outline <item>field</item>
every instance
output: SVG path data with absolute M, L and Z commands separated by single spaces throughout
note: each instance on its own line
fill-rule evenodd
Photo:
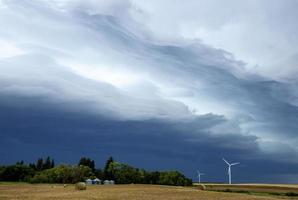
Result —
M 267 184 L 234 184 L 230 185 L 226 184 L 205 184 L 206 190 L 213 191 L 224 191 L 233 192 L 252 193 L 256 193 L 262 194 L 260 193 L 267 194 L 283 196 L 282 195 L 294 196 L 298 196 L 298 185 L 287 185 Z
M 41 199 L 50 200 L 65 200 L 69 199 L 76 200 L 118 200 L 149 200 L 153 199 L 170 200 L 214 200 L 212 199 L 221 200 L 263 200 L 290 199 L 289 197 L 283 196 L 272 196 L 268 195 L 264 196 L 239 193 L 204 191 L 197 189 L 197 187 L 178 187 L 170 186 L 148 185 L 122 185 L 100 186 L 88 186 L 86 191 L 77 191 L 74 189 L 74 185 L 68 185 L 65 189 L 63 185 L 45 184 L 36 184 L 36 185 L 17 183 L 0 183 L 0 199 L 3 200 L 43 200 Z

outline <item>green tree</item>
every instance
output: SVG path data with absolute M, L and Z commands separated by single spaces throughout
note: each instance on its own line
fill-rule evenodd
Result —
M 43 170 L 44 163 L 42 158 L 39 158 L 36 163 L 36 169 L 39 171 Z
M 44 170 L 45 169 L 50 169 L 52 164 L 51 165 L 51 160 L 49 156 L 45 159 L 47 160 L 43 163 L 43 165 L 42 169 Z
M 138 183 L 142 183 L 142 177 L 140 171 L 136 168 L 134 168 L 126 164 L 124 164 L 116 162 L 113 162 L 109 164 L 108 173 L 109 171 L 112 175 L 113 174 L 115 181 L 120 184 Z
M 186 178 L 184 175 L 177 171 L 169 171 L 167 172 L 161 172 L 160 175 L 159 180 L 159 184 L 166 185 L 186 186 L 193 184 L 191 180 Z
M 78 166 L 83 165 L 83 166 L 87 166 L 92 169 L 93 172 L 95 169 L 95 164 L 94 160 L 91 159 L 86 157 L 82 157 L 79 161 Z
M 53 158 L 51 162 L 50 168 L 54 168 L 55 167 L 55 163 Z
M 30 166 L 33 170 L 37 170 L 36 165 L 33 163 L 29 163 L 29 168 Z
M 44 170 L 39 172 L 32 178 L 30 180 L 31 183 L 76 183 L 82 181 L 83 181 L 87 178 L 93 176 L 92 170 L 89 167 L 81 165 L 79 166 L 62 165 L 49 169 Z
M 104 179 L 104 172 L 100 169 L 95 169 L 94 171 L 94 175 L 98 178 L 102 180 Z
M 109 180 L 114 180 L 115 178 L 113 172 L 113 170 L 112 169 L 108 169 L 110 168 L 110 164 L 114 162 L 113 157 L 112 159 L 112 155 L 106 162 L 104 169 L 104 179 Z
M 16 161 L 16 165 L 23 165 L 24 163 L 24 161 L 22 160 L 17 162 Z
M 15 164 L 17 165 L 13 165 L 1 168 L 0 176 L 0 180 L 3 181 L 26 181 L 35 174 L 34 170 L 30 167 L 26 165 L 22 164 Z

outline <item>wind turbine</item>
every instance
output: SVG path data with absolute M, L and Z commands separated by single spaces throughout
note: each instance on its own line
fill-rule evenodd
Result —
M 197 169 L 197 176 L 199 179 L 199 183 L 201 183 L 201 175 L 204 175 L 204 173 L 200 173 L 199 169 L 198 171 Z
M 231 184 L 232 183 L 231 178 L 232 174 L 231 176 L 231 166 L 235 165 L 240 164 L 240 162 L 232 163 L 231 164 L 226 160 L 223 158 L 223 160 L 228 166 L 228 170 L 229 180 L 229 184 Z

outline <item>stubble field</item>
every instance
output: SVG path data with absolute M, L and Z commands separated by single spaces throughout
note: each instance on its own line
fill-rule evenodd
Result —
M 172 200 L 214 200 L 212 199 L 221 200 L 262 200 L 290 199 L 287 197 L 264 196 L 235 193 L 206 191 L 199 190 L 194 187 L 178 187 L 170 186 L 148 185 L 122 185 L 100 186 L 88 186 L 87 190 L 81 191 L 74 190 L 74 185 L 69 185 L 64 188 L 63 185 L 43 184 L 38 184 L 34 185 L 28 184 L 20 184 L 2 183 L 0 186 L 0 200 L 43 200 L 41 199 L 49 200 L 84 200 L 82 199 L 91 200 L 147 200 L 151 199 Z

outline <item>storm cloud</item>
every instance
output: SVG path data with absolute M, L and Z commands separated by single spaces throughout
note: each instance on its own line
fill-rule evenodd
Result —
M 179 169 L 192 178 L 197 167 L 210 171 L 209 181 L 225 181 L 225 168 L 222 157 L 243 163 L 237 171 L 245 170 L 247 173 L 235 179 L 239 182 L 253 181 L 258 182 L 293 182 L 298 173 L 297 168 L 298 93 L 295 69 L 289 65 L 288 71 L 281 76 L 272 73 L 279 63 L 272 60 L 270 70 L 253 70 L 249 67 L 257 62 L 260 66 L 265 63 L 250 53 L 245 55 L 256 58 L 253 62 L 245 56 L 236 56 L 242 52 L 224 45 L 219 48 L 204 37 L 193 38 L 185 37 L 170 27 L 166 30 L 160 30 L 163 22 L 154 22 L 156 17 L 164 18 L 164 24 L 171 25 L 156 8 L 158 3 L 145 3 L 141 1 L 55 1 L 9 1 L 1 0 L 0 5 L 0 62 L 0 108 L 1 162 L 10 163 L 20 159 L 34 160 L 38 156 L 51 155 L 61 162 L 75 162 L 81 156 L 86 155 L 91 156 L 100 163 L 109 155 L 114 155 L 119 160 L 150 169 Z M 176 24 L 197 27 L 189 18 L 196 18 L 210 31 L 232 20 L 228 17 L 219 19 L 220 15 L 227 16 L 227 14 L 219 12 L 210 23 L 202 14 L 187 16 Z M 178 3 L 176 2 L 168 8 L 175 20 Z M 246 8 L 257 7 L 258 12 L 267 14 L 262 5 L 251 4 Z M 280 54 L 281 59 L 285 59 L 298 49 L 292 48 L 292 52 Z M 204 5 L 209 9 L 215 7 L 213 6 L 192 2 L 186 7 Z M 228 1 L 236 8 L 245 9 L 233 1 Z M 225 34 L 220 34 L 224 43 L 228 45 Z M 259 44 L 252 39 L 252 44 L 257 50 Z M 292 5 L 292 1 L 285 1 L 284 6 Z M 240 22 L 244 25 L 251 25 L 251 21 Z M 298 31 L 291 28 L 286 33 Z M 267 166 L 277 166 L 268 171 Z M 160 8 L 166 8 L 163 1 Z M 194 28 L 186 31 L 198 31 Z M 271 50 L 272 56 L 277 51 Z M 272 21 L 276 16 L 273 12 Z M 272 38 L 278 38 L 273 33 Z M 235 16 L 241 15 L 236 11 Z

